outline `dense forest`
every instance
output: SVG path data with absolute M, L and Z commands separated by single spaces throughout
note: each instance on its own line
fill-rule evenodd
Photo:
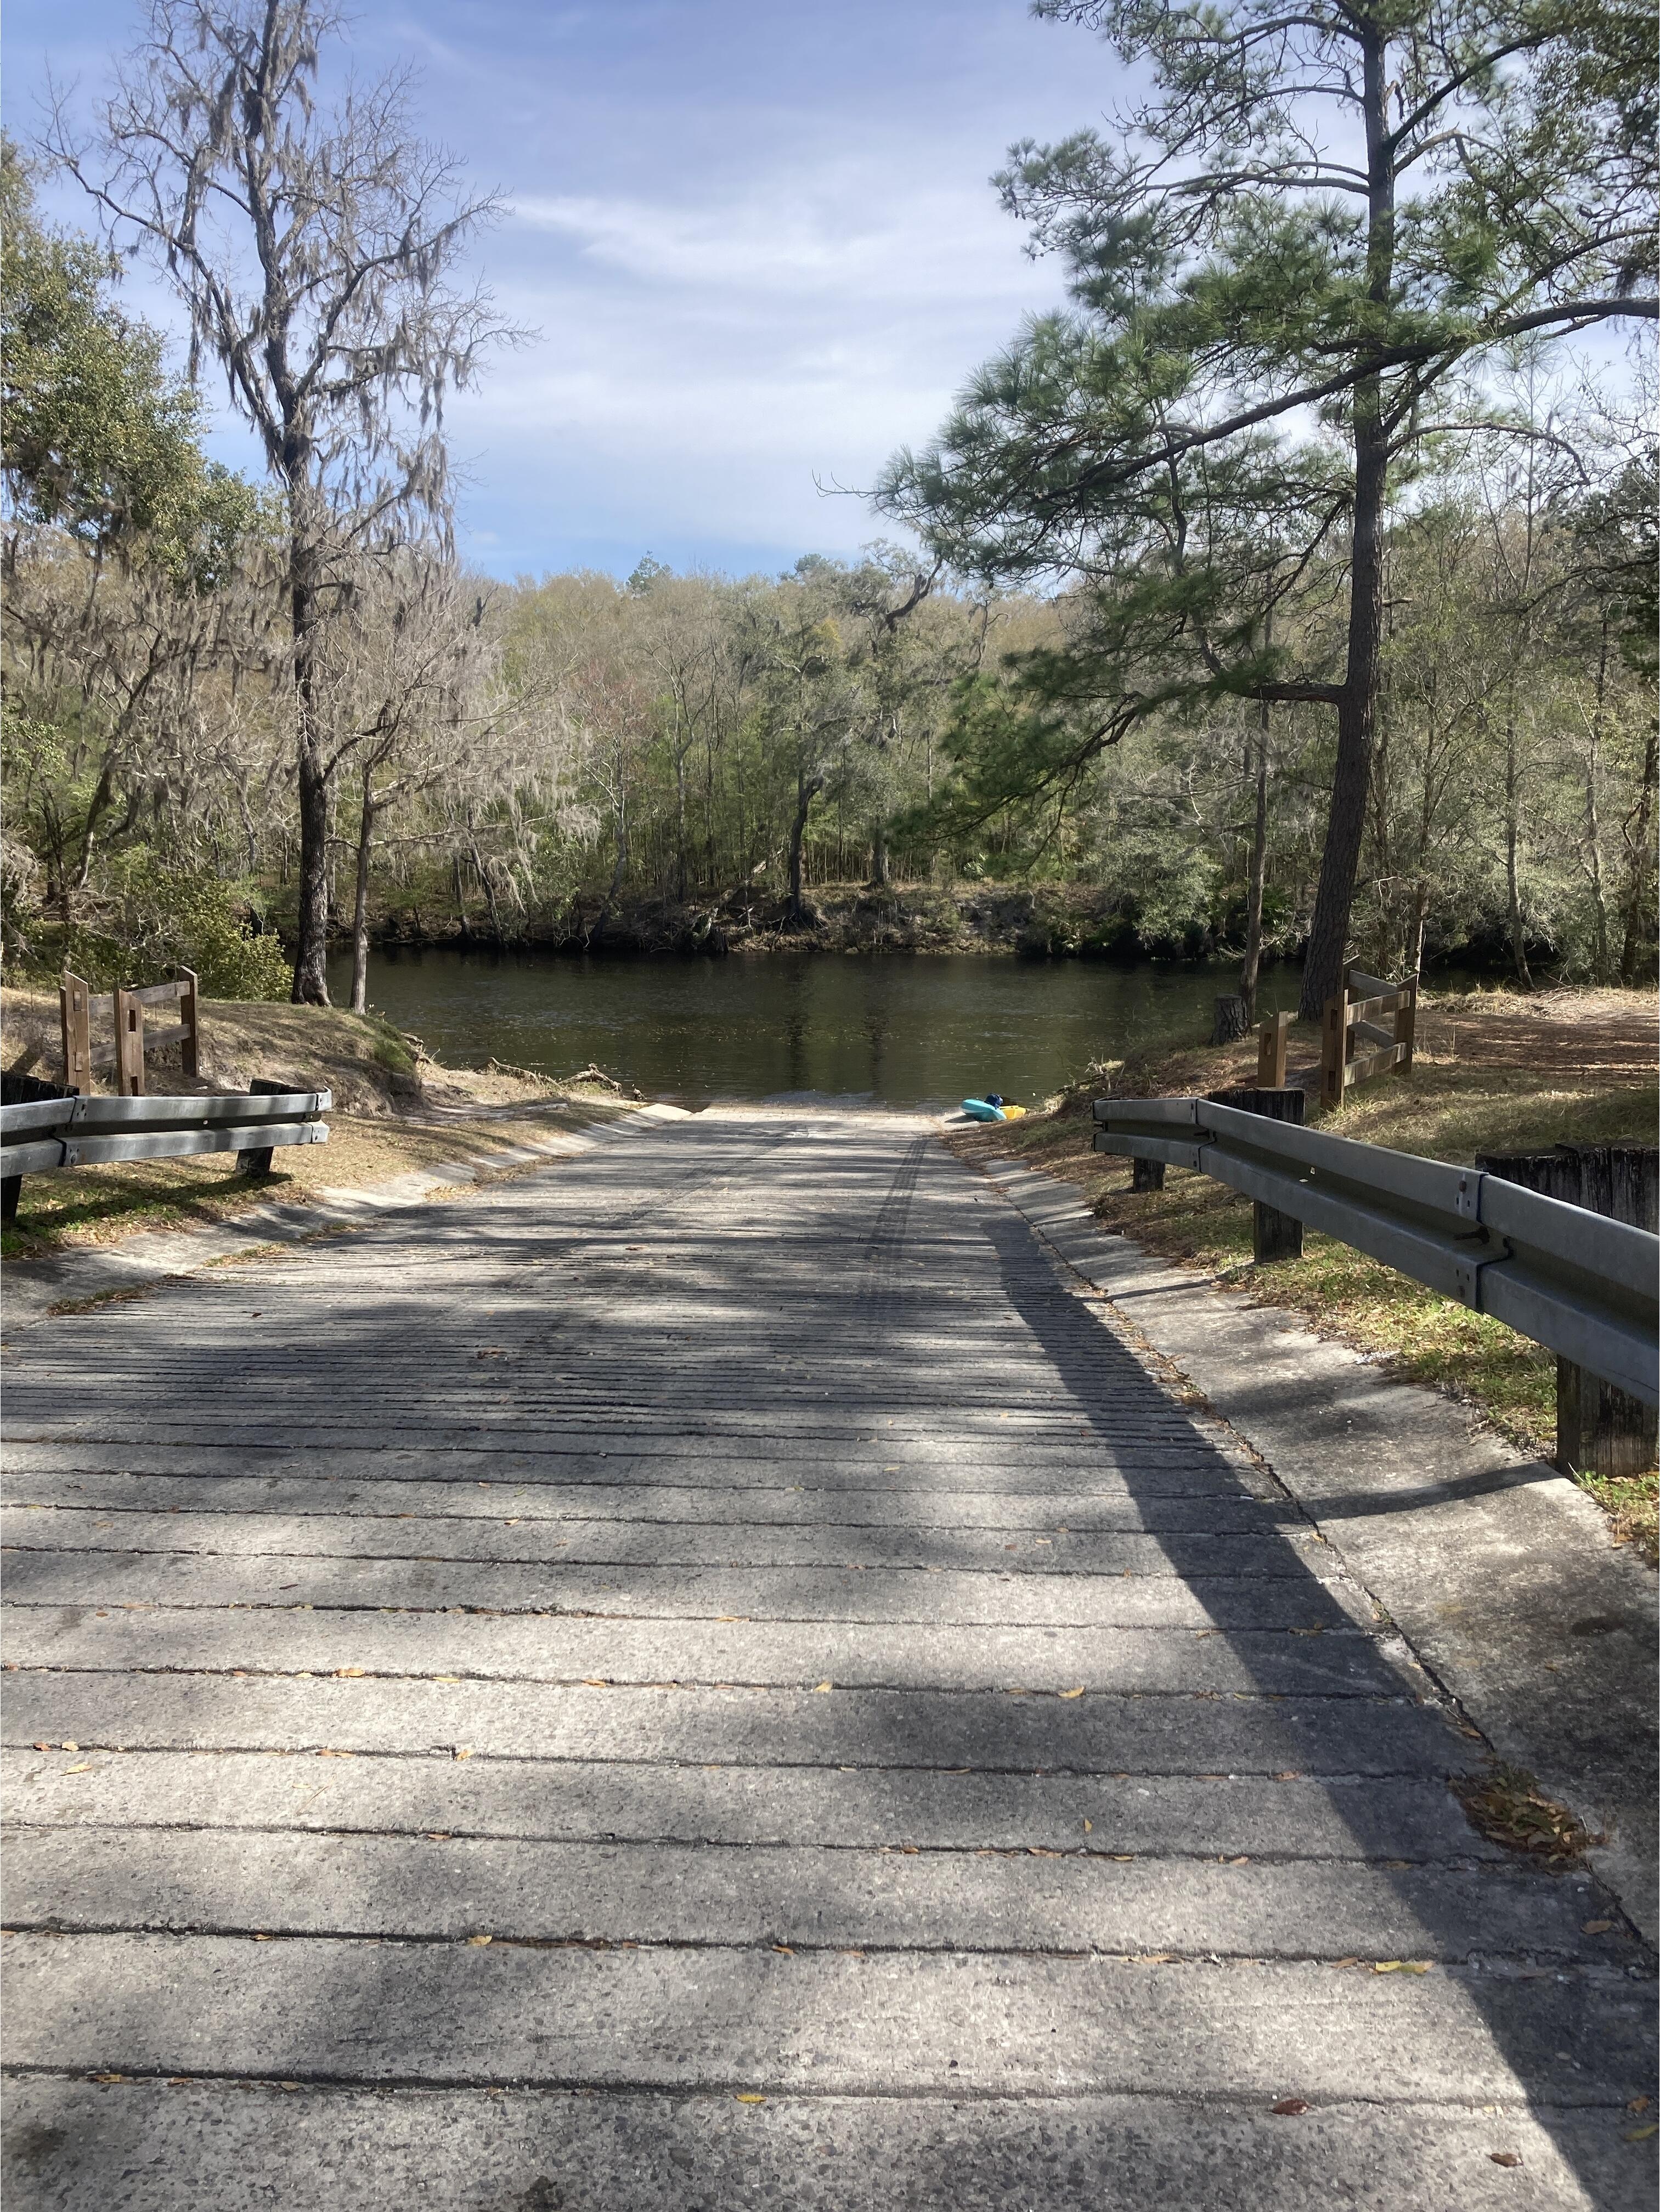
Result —
M 309 0 L 252 11 L 224 0 L 219 48 L 151 40 L 110 107 L 99 172 L 68 142 L 4 154 L 0 321 L 5 375 L 3 953 L 8 974 L 134 979 L 187 959 L 216 993 L 321 998 L 326 953 L 355 946 L 356 1002 L 376 933 L 601 945 L 812 942 L 830 887 L 860 886 L 872 914 L 987 884 L 1086 886 L 1076 925 L 1035 945 L 1115 957 L 1237 951 L 1250 998 L 1259 961 L 1332 944 L 1385 973 L 1451 957 L 1512 975 L 1636 981 L 1656 972 L 1655 460 L 1647 368 L 1650 53 L 1620 9 L 1535 40 L 1533 88 L 1486 99 L 1503 180 L 1469 161 L 1392 233 L 1402 268 L 1380 278 L 1376 225 L 1285 211 L 1298 161 L 1269 57 L 1220 98 L 1180 10 L 1075 10 L 1151 61 L 1163 91 L 1121 143 L 1020 149 L 1004 194 L 1067 266 L 1073 304 L 982 372 L 935 448 L 895 462 L 879 503 L 909 533 L 851 562 L 808 556 L 781 576 L 676 574 L 646 555 L 626 581 L 593 573 L 496 583 L 457 562 L 441 404 L 505 332 L 459 260 L 487 208 L 412 137 L 396 98 L 330 118 L 307 94 L 315 60 Z M 123 230 L 172 272 L 194 332 L 189 374 L 124 306 L 112 240 Z M 313 179 L 312 228 L 256 223 L 261 281 L 214 255 L 202 185 L 218 164 L 245 222 Z M 265 445 L 269 479 L 253 484 L 203 459 L 201 380 L 212 364 Z M 1405 38 L 1424 143 L 1475 81 L 1426 16 Z M 34 179 L 49 159 L 85 181 L 105 230 L 94 238 L 43 222 Z M 1187 137 L 1186 199 L 1153 183 L 1155 132 Z M 1536 215 L 1572 172 L 1578 261 Z M 374 181 L 330 209 L 322 189 L 356 162 Z M 1221 148 L 1200 215 L 1190 182 L 1208 144 Z M 1282 304 L 1273 336 L 1260 329 L 1268 261 Z M 1596 374 L 1554 339 L 1598 332 Z M 240 105 L 210 98 L 242 71 L 261 88 Z M 1584 139 L 1563 134 L 1563 88 L 1575 88 Z M 1460 36 L 1506 36 L 1490 8 Z

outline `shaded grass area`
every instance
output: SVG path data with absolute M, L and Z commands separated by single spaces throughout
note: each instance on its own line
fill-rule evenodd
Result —
M 271 1176 L 255 1179 L 238 1172 L 234 1154 L 107 1164 L 25 1179 L 16 1222 L 0 1236 L 0 1257 L 21 1261 L 80 1246 L 112 1243 L 142 1231 L 174 1230 L 222 1222 L 267 1203 L 307 1203 L 325 1189 L 362 1188 L 459 1161 L 477 1162 L 538 1132 L 575 1130 L 625 1110 L 602 1102 L 576 1100 L 555 1111 L 498 1118 L 427 1120 L 419 1117 L 368 1117 L 331 1113 L 328 1144 L 278 1150 Z
M 479 1161 L 538 1130 L 573 1130 L 628 1110 L 605 1078 L 560 1081 L 496 1066 L 473 1071 L 441 1066 L 383 1017 L 275 1002 L 209 1000 L 203 1003 L 200 1077 L 186 1080 L 176 1047 L 146 1057 L 146 1086 L 153 1095 L 246 1091 L 257 1076 L 279 1080 L 295 1091 L 331 1091 L 328 1144 L 278 1149 L 271 1176 L 255 1181 L 239 1172 L 234 1154 L 106 1164 L 25 1178 L 16 1223 L 0 1233 L 0 1258 L 26 1260 L 80 1245 L 111 1243 L 137 1232 L 216 1224 L 269 1202 L 306 1203 L 325 1188 L 363 1188 L 451 1163 Z M 1 1058 L 8 1070 L 59 1080 L 62 1065 L 57 993 L 9 987 L 0 996 Z
M 1257 1268 L 1252 1261 L 1250 1201 L 1205 1176 L 1170 1168 L 1163 1192 L 1132 1193 L 1129 1161 L 1093 1153 L 1091 1103 L 1095 1096 L 1183 1096 L 1255 1080 L 1255 1039 L 1228 1048 L 1191 1047 L 1099 1063 L 1045 1111 L 1012 1124 L 962 1133 L 952 1140 L 964 1157 L 1013 1156 L 1078 1184 L 1104 1227 L 1128 1235 L 1151 1251 L 1208 1273 L 1221 1286 L 1294 1313 L 1318 1334 L 1344 1341 L 1402 1378 L 1439 1389 L 1465 1402 L 1523 1451 L 1549 1459 L 1555 1451 L 1555 1358 L 1497 1322 L 1464 1309 L 1333 1239 L 1310 1232 L 1302 1259 Z M 1560 1140 L 1655 1142 L 1655 1048 L 1651 1004 L 1643 993 L 1555 991 L 1533 999 L 1486 993 L 1426 1000 L 1420 1021 L 1420 1049 L 1411 1073 L 1367 1085 L 1321 1123 L 1335 1133 L 1461 1164 L 1479 1152 L 1546 1150 Z M 1657 1559 L 1657 1484 L 1653 1477 L 1580 1480 L 1610 1515 L 1614 1539 Z M 1293 1030 L 1289 1079 L 1317 1095 L 1317 1035 L 1310 1024 Z

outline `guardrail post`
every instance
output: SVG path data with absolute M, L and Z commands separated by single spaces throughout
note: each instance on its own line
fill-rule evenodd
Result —
M 1147 1192 L 1161 1190 L 1164 1188 L 1165 1165 L 1164 1162 L 1136 1158 L 1132 1159 L 1132 1177 L 1131 1188 L 1133 1192 Z
M 65 1091 L 88 1095 L 91 1091 L 90 991 L 87 981 L 66 970 L 60 985 L 60 1013 Z
M 1557 1446 L 1555 1463 L 1564 1473 L 1611 1476 L 1635 1476 L 1652 1470 L 1660 1445 L 1660 1418 L 1652 1407 L 1560 1355 L 1557 1361 Z M 1656 1148 L 1561 1146 L 1547 1153 L 1476 1156 L 1475 1165 L 1490 1175 L 1638 1228 L 1652 1229 L 1655 1210 Z
M 1348 1029 L 1347 984 L 1339 995 L 1326 1001 L 1323 1025 L 1321 1098 L 1323 1108 L 1329 1111 L 1341 1107 L 1344 1096 Z
M 1288 1035 L 1292 1017 L 1288 1011 L 1270 1015 L 1262 1024 L 1259 1037 L 1257 1086 L 1262 1089 L 1280 1089 L 1285 1087 L 1288 1053 Z
M 274 1147 L 258 1147 L 241 1150 L 237 1156 L 238 1171 L 252 1176 L 266 1176 L 271 1174 Z M 290 1088 L 289 1085 L 277 1081 L 257 1079 L 250 1084 L 249 1095 L 265 1096 L 280 1095 Z
M 192 1080 L 199 1078 L 199 1031 L 198 976 L 195 971 L 180 966 L 176 972 L 182 986 L 179 1004 L 180 1020 L 184 1029 L 181 1039 L 181 1071 L 184 1077 Z
M 1304 1225 L 1298 1218 L 1260 1200 L 1253 1204 L 1253 1255 L 1257 1265 L 1303 1256 Z M 1230 1088 L 1207 1094 L 1210 1102 L 1280 1121 L 1302 1125 L 1304 1120 L 1305 1094 L 1300 1088 L 1290 1089 L 1281 1086 Z
M 116 1091 L 118 1096 L 141 1097 L 144 1095 L 143 1007 L 131 991 L 117 984 L 113 991 Z

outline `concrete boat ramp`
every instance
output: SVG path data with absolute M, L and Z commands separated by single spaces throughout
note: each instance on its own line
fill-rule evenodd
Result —
M 11 1820 L 5 1960 L 8 2212 L 1106 2212 L 1106 2208 L 1623 2208 L 1651 2203 L 1651 1999 L 1641 1943 L 1591 1875 L 1509 1855 L 1468 1826 L 1449 1781 L 1484 1768 L 1489 1747 L 1268 1467 L 1153 1360 L 994 1183 L 954 1162 L 923 1120 L 794 1106 L 636 1121 L 608 1142 L 452 1205 L 405 1207 L 332 1238 L 208 1266 L 132 1299 L 17 1330 L 10 1362 L 4 1759 Z

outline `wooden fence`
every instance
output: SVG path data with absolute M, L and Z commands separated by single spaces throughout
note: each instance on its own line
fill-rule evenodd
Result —
M 1408 1073 L 1413 1063 L 1418 982 L 1416 975 L 1393 985 L 1351 966 L 1346 969 L 1343 994 L 1327 1001 L 1323 1019 L 1321 1073 L 1321 1104 L 1329 1110 L 1341 1105 L 1347 1090 L 1389 1072 Z M 1387 1018 L 1393 1024 L 1388 1030 L 1381 1025 Z
M 194 1080 L 199 1074 L 199 1025 L 198 979 L 194 971 L 180 968 L 175 981 L 142 988 L 117 987 L 112 994 L 94 995 L 85 980 L 66 973 L 60 987 L 60 1014 L 65 1089 L 90 1095 L 94 1075 L 113 1070 L 117 1096 L 141 1097 L 145 1094 L 145 1052 L 180 1044 L 183 1076 Z M 179 1021 L 160 1029 L 147 1029 L 146 1008 L 174 1006 L 179 1009 Z M 106 1017 L 112 1022 L 113 1044 L 94 1048 L 91 1039 L 92 1023 Z

